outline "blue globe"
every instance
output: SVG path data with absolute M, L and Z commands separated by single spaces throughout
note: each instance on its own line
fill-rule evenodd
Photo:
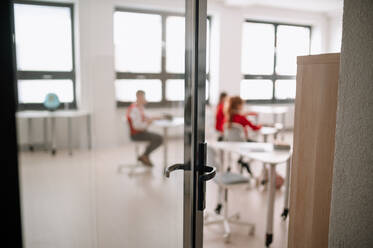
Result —
M 60 106 L 60 102 L 58 96 L 54 93 L 48 93 L 45 98 L 45 99 L 43 103 L 46 109 L 50 110 L 51 111 L 55 110 Z

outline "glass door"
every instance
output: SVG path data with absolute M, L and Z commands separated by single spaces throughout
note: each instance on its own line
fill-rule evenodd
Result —
M 23 244 L 26 248 L 59 247 L 169 247 L 202 247 L 203 235 L 203 212 L 205 204 L 205 182 L 215 177 L 215 168 L 206 166 L 205 122 L 206 82 L 206 0 L 178 0 L 171 3 L 156 3 L 130 4 L 126 1 L 81 1 L 78 3 L 53 2 L 15 1 L 12 5 L 14 16 L 14 46 L 16 65 L 16 93 L 17 109 L 16 114 Z

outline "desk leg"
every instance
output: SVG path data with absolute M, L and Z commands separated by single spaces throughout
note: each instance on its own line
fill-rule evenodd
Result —
M 70 117 L 67 118 L 68 124 L 68 145 L 69 155 L 72 155 L 72 118 Z
M 267 188 L 269 178 L 268 173 L 267 164 L 265 163 L 263 163 L 262 171 L 261 173 L 261 177 L 260 184 L 263 185 L 265 190 L 267 189 L 266 186 Z
M 263 136 L 263 142 L 266 143 L 268 142 L 268 136 L 269 135 L 265 134 Z
M 56 153 L 56 119 L 57 118 L 53 117 L 51 119 L 51 137 L 52 147 L 51 151 L 52 155 L 55 155 Z
M 227 152 L 227 171 L 230 172 L 232 168 L 232 154 L 231 152 Z
M 47 118 L 43 118 L 43 134 L 44 144 L 44 148 L 47 152 L 48 150 L 48 131 L 47 133 L 48 127 Z
M 285 190 L 284 205 L 284 209 L 282 214 L 281 215 L 281 216 L 285 221 L 287 217 L 289 212 L 289 198 L 290 176 L 291 158 L 291 156 L 287 162 L 286 167 Z
M 87 116 L 87 135 L 88 143 L 88 147 L 91 151 L 92 147 L 92 140 L 91 125 L 91 117 L 89 113 Z
M 32 118 L 28 118 L 27 120 L 28 128 L 28 139 L 29 149 L 30 151 L 34 151 L 34 149 L 32 137 Z
M 166 127 L 163 128 L 164 136 L 164 155 L 163 153 L 164 157 L 163 159 L 164 161 L 164 166 L 163 170 L 165 171 L 166 167 L 167 169 L 168 163 L 168 158 L 167 160 L 168 154 L 168 128 Z
M 222 197 L 224 192 L 223 191 L 222 187 L 218 186 L 217 199 L 217 205 L 215 209 L 215 213 L 219 215 L 220 214 L 223 207 L 223 201 Z M 220 151 L 219 149 L 220 160 L 221 162 L 217 169 L 218 172 L 223 172 L 224 170 L 224 163 L 225 159 L 224 155 L 224 151 L 222 148 Z
M 283 127 L 281 131 L 281 138 L 283 142 L 285 138 L 285 125 L 286 117 L 286 113 L 283 113 L 282 116 L 282 121 Z
M 274 164 L 270 164 L 270 180 L 268 196 L 267 220 L 266 231 L 266 236 L 265 243 L 266 247 L 269 247 L 273 240 L 273 227 L 274 207 L 275 203 L 276 179 L 276 165 Z

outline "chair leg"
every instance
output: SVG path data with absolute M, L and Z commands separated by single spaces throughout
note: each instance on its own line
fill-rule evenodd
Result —
M 140 151 L 139 153 L 139 147 L 136 143 L 135 146 L 135 152 L 136 158 L 135 156 L 136 164 L 136 165 L 130 169 L 129 173 L 127 174 L 131 177 L 134 173 L 134 172 L 136 169 L 137 168 L 142 165 L 141 164 L 141 163 L 138 159 Z
M 226 188 L 224 189 L 223 210 L 223 215 L 216 215 L 214 219 L 210 219 L 209 215 L 206 212 L 205 217 L 205 225 L 217 224 L 222 223 L 224 228 L 224 233 L 223 237 L 225 242 L 228 243 L 230 242 L 231 231 L 230 224 L 236 224 L 244 226 L 250 227 L 249 231 L 249 235 L 253 235 L 255 231 L 255 225 L 251 223 L 240 221 L 240 216 L 241 215 L 237 214 L 230 216 L 228 216 L 228 189 Z
M 229 243 L 230 239 L 230 233 L 231 233 L 229 224 L 228 209 L 228 189 L 224 189 L 224 210 L 223 208 L 224 214 L 224 228 L 225 232 L 224 237 L 226 243 Z
M 228 189 L 224 189 L 224 217 L 227 218 L 228 218 Z
M 224 228 L 225 232 L 223 238 L 224 236 L 224 239 L 225 243 L 229 243 L 230 241 L 231 232 L 230 227 L 228 220 L 224 219 L 223 224 L 224 224 Z
M 144 167 L 140 161 L 139 162 L 138 158 L 140 155 L 140 146 L 139 144 L 135 144 L 135 156 L 136 156 L 135 160 L 136 160 L 134 164 L 119 164 L 118 169 L 118 173 L 122 173 L 121 172 L 123 168 L 127 168 L 129 169 L 128 174 L 129 177 L 132 177 L 135 173 L 138 174 L 148 172 L 148 170 L 149 168 Z M 137 171 L 138 168 L 142 168 L 146 170 L 141 171 Z
M 140 156 L 139 153 L 140 155 L 139 147 L 136 143 L 135 145 L 135 149 L 136 161 L 137 164 L 141 163 L 138 161 L 138 157 Z

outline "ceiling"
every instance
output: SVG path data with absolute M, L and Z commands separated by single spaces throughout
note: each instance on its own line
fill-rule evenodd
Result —
M 209 1 L 222 3 L 227 6 L 260 6 L 275 7 L 289 9 L 309 11 L 322 12 L 328 12 L 341 11 L 343 6 L 343 0 L 209 0 Z

